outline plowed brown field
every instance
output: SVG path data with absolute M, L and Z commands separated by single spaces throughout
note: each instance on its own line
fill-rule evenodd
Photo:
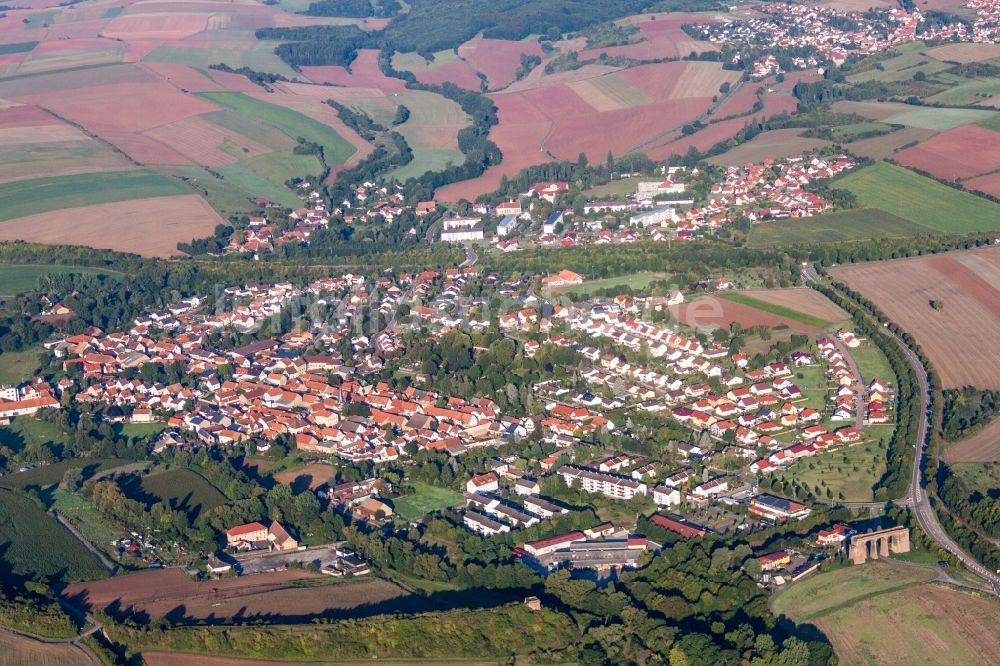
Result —
M 978 250 L 892 261 L 838 267 L 830 270 L 833 276 L 870 299 L 893 321 L 912 334 L 928 356 L 944 387 L 953 388 L 970 385 L 982 388 L 1000 389 L 1000 290 L 1000 246 Z M 943 308 L 938 310 L 931 306 L 931 301 L 939 301 Z

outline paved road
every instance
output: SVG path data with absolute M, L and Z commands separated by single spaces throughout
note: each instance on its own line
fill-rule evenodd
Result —
M 460 264 L 459 268 L 465 268 L 474 266 L 477 262 L 479 258 L 479 256 L 475 249 L 471 247 L 465 249 L 466 255 L 466 259 Z
M 923 473 L 927 449 L 930 407 L 930 390 L 926 370 L 917 355 L 897 336 L 886 328 L 881 330 L 900 347 L 917 376 L 921 391 L 921 406 L 915 455 L 908 495 L 900 503 L 906 504 L 912 507 L 922 530 L 941 547 L 954 556 L 971 571 L 978 575 L 988 582 L 996 595 L 1000 597 L 1000 577 L 986 568 L 966 552 L 949 536 L 941 525 L 937 515 L 924 488 Z M 819 284 L 819 278 L 811 267 L 804 267 L 801 272 L 803 283 L 815 282 Z

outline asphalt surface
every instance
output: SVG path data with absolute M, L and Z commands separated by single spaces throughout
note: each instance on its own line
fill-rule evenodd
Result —
M 900 347 L 917 376 L 921 391 L 921 406 L 916 449 L 908 496 L 894 503 L 912 507 L 921 529 L 942 548 L 954 556 L 967 568 L 988 582 L 996 595 L 1000 597 L 1000 576 L 986 568 L 964 550 L 950 537 L 942 526 L 925 490 L 923 474 L 927 450 L 930 407 L 931 402 L 929 384 L 926 370 L 917 355 L 897 336 L 886 328 L 882 328 L 883 333 L 893 340 Z M 815 282 L 819 284 L 819 278 L 811 267 L 804 267 L 801 272 L 803 283 Z

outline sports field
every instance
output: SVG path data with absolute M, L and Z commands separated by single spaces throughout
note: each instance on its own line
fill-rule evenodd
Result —
M 853 191 L 861 205 L 880 209 L 937 232 L 951 234 L 1000 229 L 1000 205 L 942 184 L 904 168 L 882 162 L 851 173 L 836 181 L 835 186 Z
M 142 169 L 133 171 L 94 173 L 44 178 L 0 184 L 0 221 L 61 209 L 152 197 L 191 194 L 191 190 L 178 181 L 151 170 Z
M 415 492 L 403 496 L 392 501 L 393 507 L 397 514 L 407 520 L 418 520 L 432 511 L 440 510 L 461 504 L 463 500 L 462 495 L 455 491 L 422 483 L 414 483 Z
M 1000 628 L 995 621 L 1000 605 L 995 598 L 930 582 L 937 572 L 931 568 L 906 567 L 879 562 L 844 568 L 813 576 L 793 585 L 774 600 L 774 610 L 799 622 L 808 622 L 817 626 L 832 643 L 842 664 L 941 664 L 941 655 L 947 655 L 947 663 L 962 664 L 997 663 L 1000 659 Z
M 355 148 L 327 125 L 290 109 L 259 100 L 240 92 L 222 92 L 218 93 L 200 93 L 201 97 L 246 116 L 269 124 L 278 128 L 293 138 L 300 137 L 323 146 L 326 164 L 335 165 L 342 164 L 355 152 Z
M 877 208 L 866 208 L 833 212 L 806 218 L 781 220 L 754 225 L 749 234 L 748 245 L 754 247 L 833 243 L 876 238 L 907 238 L 931 233 L 928 229 Z

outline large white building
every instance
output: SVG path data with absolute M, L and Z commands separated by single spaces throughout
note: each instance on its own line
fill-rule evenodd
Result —
M 611 498 L 627 500 L 639 495 L 647 495 L 649 491 L 647 484 L 626 477 L 606 473 L 590 468 L 567 465 L 560 468 L 557 472 L 569 487 L 575 482 L 579 482 L 581 490 L 591 493 L 599 493 Z
M 646 228 L 653 226 L 663 226 L 674 219 L 676 210 L 672 207 L 663 207 L 647 211 L 639 212 L 631 216 L 629 222 L 630 226 Z
M 456 217 L 444 219 L 440 236 L 441 240 L 447 242 L 463 242 L 484 239 L 484 234 L 481 217 Z

